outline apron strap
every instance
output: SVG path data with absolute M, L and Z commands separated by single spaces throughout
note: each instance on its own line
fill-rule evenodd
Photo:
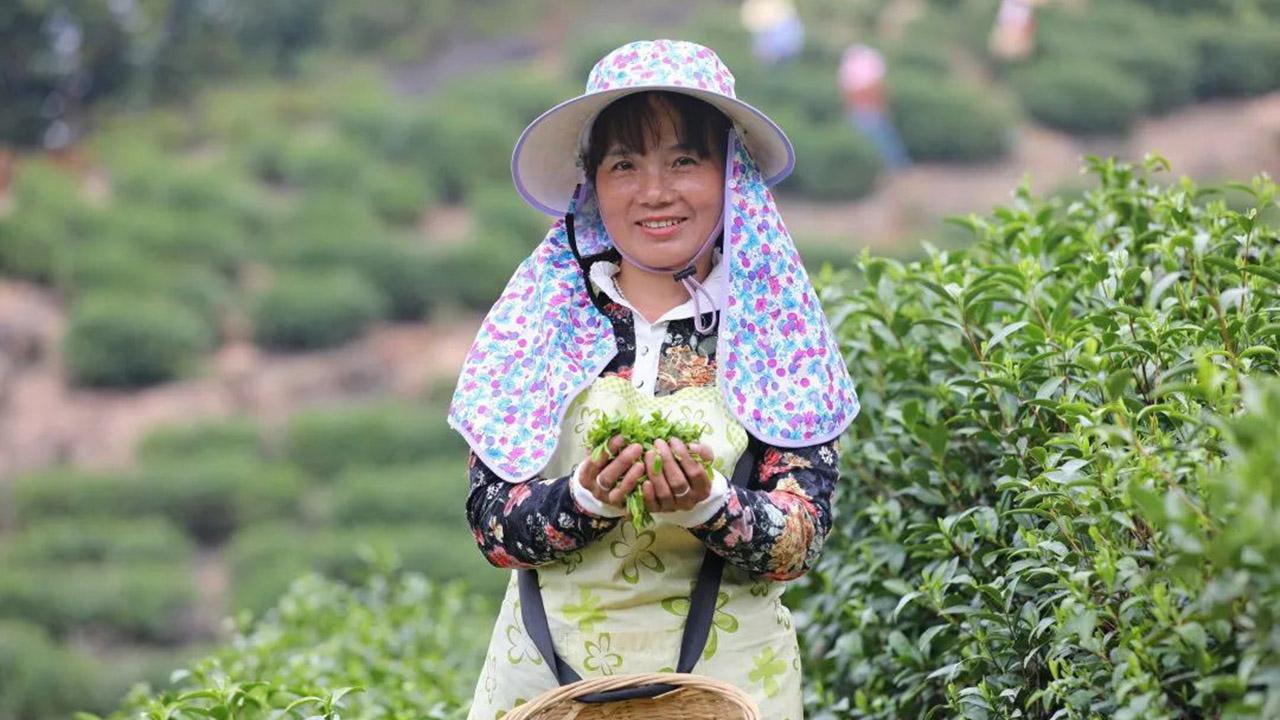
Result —
M 690 606 L 681 643 L 677 672 L 690 673 L 705 647 L 713 618 L 724 565 L 724 558 L 708 549 L 705 553 L 695 586 L 690 597 Z M 523 569 L 517 571 L 522 620 L 532 641 L 561 685 L 567 685 L 582 679 L 556 652 L 549 629 L 536 569 Z M 610 702 L 641 697 L 653 697 L 676 689 L 670 684 L 654 684 L 584 695 L 576 700 L 592 703 Z M 732 486 L 747 488 L 755 458 L 755 439 L 749 437 L 748 446 L 736 464 L 731 481 Z

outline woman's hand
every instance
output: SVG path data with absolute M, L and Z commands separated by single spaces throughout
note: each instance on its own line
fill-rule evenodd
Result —
M 598 460 L 594 460 L 589 457 L 583 463 L 579 477 L 580 484 L 602 503 L 621 509 L 626 509 L 626 497 L 631 491 L 645 476 L 645 467 L 642 461 L 643 447 L 637 442 L 627 446 L 623 437 L 619 435 L 611 438 L 608 444 L 609 452 Z
M 674 437 L 667 440 L 658 439 L 654 443 L 654 449 L 647 454 L 644 465 L 649 482 L 642 486 L 646 506 L 651 513 L 688 510 L 709 496 L 711 487 L 711 476 L 698 459 L 699 456 L 708 461 L 714 460 L 714 454 L 710 447 L 700 443 L 694 443 L 687 446 L 679 439 Z

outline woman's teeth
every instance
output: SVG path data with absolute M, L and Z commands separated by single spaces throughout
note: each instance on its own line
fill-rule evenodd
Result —
M 680 223 L 683 220 L 667 220 L 663 221 L 651 222 L 645 221 L 640 223 L 643 227 L 652 228 L 663 228 L 672 226 Z

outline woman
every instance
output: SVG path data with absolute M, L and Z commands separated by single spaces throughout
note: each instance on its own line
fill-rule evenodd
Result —
M 802 718 L 799 656 L 789 611 L 779 602 L 785 583 L 813 567 L 830 526 L 830 499 L 838 474 L 835 442 L 858 410 L 856 395 L 808 279 L 766 187 L 786 176 L 793 164 L 792 146 L 774 122 L 734 96 L 732 76 L 709 49 L 687 42 L 661 40 L 628 44 L 608 54 L 593 68 L 585 94 L 552 108 L 524 130 L 513 155 L 514 184 L 534 207 L 561 218 L 521 267 L 487 317 L 466 362 L 449 416 L 472 447 L 467 513 L 478 545 L 494 566 L 537 569 L 555 650 L 584 677 L 671 669 L 675 664 L 693 580 L 707 548 L 727 559 L 710 636 L 694 672 L 726 680 L 752 694 L 767 718 Z M 557 684 L 523 627 L 514 573 L 492 639 L 469 717 L 490 720 Z M 613 438 L 613 458 L 589 459 L 583 438 L 597 419 L 626 412 L 646 416 L 654 410 L 703 425 L 700 442 L 658 441 L 651 453 Z M 655 523 L 638 531 L 623 518 L 626 494 L 639 485 Z M 750 442 L 756 459 L 749 488 L 731 486 L 726 480 Z M 694 455 L 713 461 L 707 473 Z

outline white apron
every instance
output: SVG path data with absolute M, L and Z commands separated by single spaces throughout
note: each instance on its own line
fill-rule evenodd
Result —
M 665 522 L 655 513 L 655 523 L 637 532 L 627 518 L 592 544 L 538 570 L 551 635 L 558 654 L 583 678 L 632 673 L 674 671 L 691 593 L 706 547 L 685 528 Z M 768 720 L 803 720 L 799 651 L 790 613 L 780 600 L 785 583 L 753 577 L 726 563 L 706 647 L 692 673 L 727 681 L 751 694 Z M 597 418 L 631 411 L 645 418 L 656 409 L 673 419 L 705 423 L 702 441 L 714 450 L 717 469 L 728 478 L 747 443 L 746 432 L 727 410 L 715 386 L 687 387 L 660 398 L 643 395 L 624 377 L 600 377 L 568 407 L 555 455 L 543 474 L 548 478 L 567 475 L 586 456 L 585 435 Z M 474 695 L 468 720 L 497 720 L 519 704 L 559 685 L 525 631 L 521 617 L 516 574 L 512 572 Z

